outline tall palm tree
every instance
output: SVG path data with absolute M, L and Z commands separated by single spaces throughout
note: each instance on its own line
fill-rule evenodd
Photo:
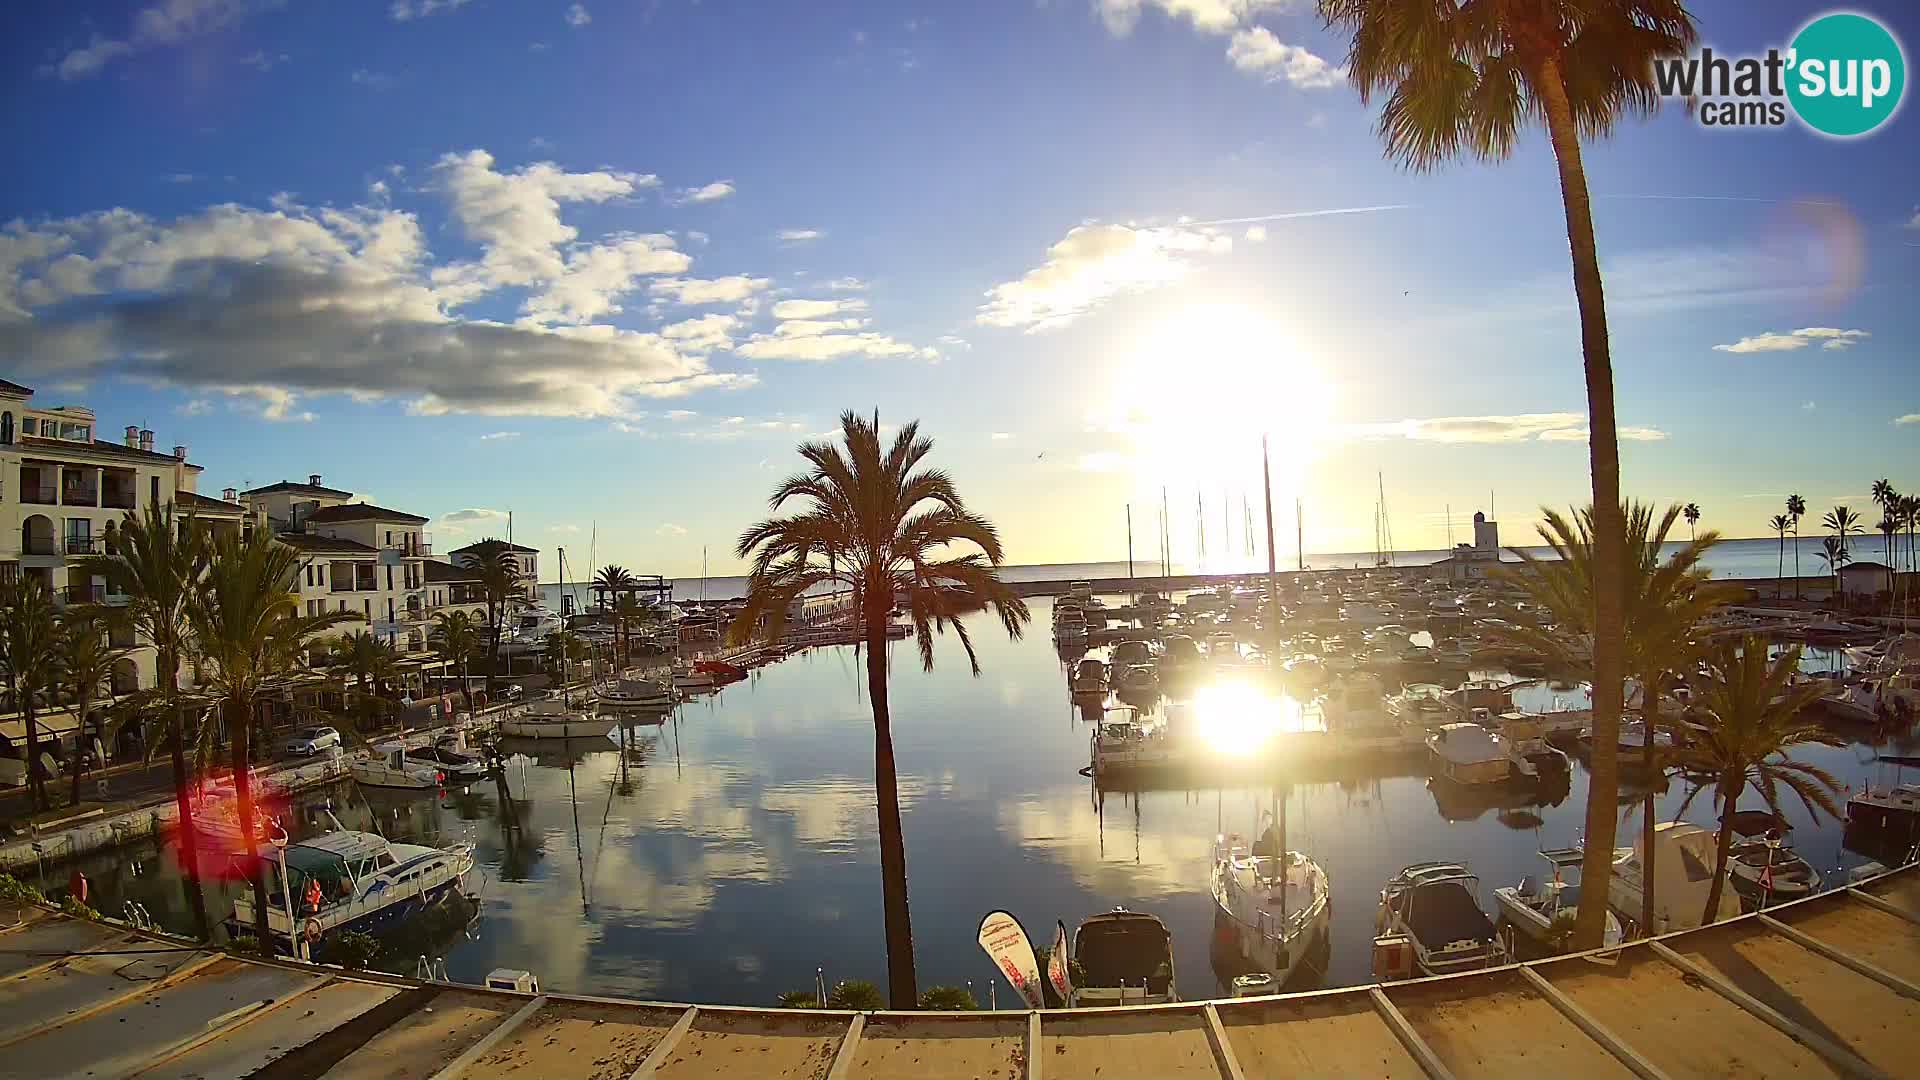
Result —
M 1823 549 L 1816 554 L 1828 565 L 1829 572 L 1834 578 L 1835 595 L 1845 601 L 1844 585 L 1840 577 L 1840 572 L 1844 565 L 1851 561 L 1851 556 L 1847 548 L 1834 536 L 1823 537 Z
M 890 447 L 882 448 L 877 424 L 846 411 L 841 418 L 842 445 L 809 441 L 797 448 L 807 467 L 778 484 L 768 503 L 775 514 L 791 500 L 803 504 L 799 513 L 762 520 L 743 531 L 735 548 L 738 558 L 753 558 L 747 601 L 729 631 L 735 641 L 748 640 L 764 625 L 769 641 L 781 638 L 790 604 L 819 587 L 836 586 L 849 590 L 862 630 L 875 738 L 875 768 L 890 1000 L 896 1008 L 912 1008 L 917 999 L 904 846 L 888 693 L 887 629 L 892 608 L 899 603 L 910 615 L 923 670 L 933 668 L 933 632 L 953 629 L 977 677 L 981 668 L 956 603 L 940 585 L 960 586 L 979 603 L 989 604 L 1009 637 L 1020 638 L 1029 617 L 1026 606 L 996 575 L 1004 554 L 996 526 L 968 509 L 945 471 L 919 468 L 934 446 L 913 421 L 901 427 Z
M 641 603 L 638 597 L 629 592 L 620 594 L 613 604 L 612 611 L 615 618 L 622 650 L 628 664 L 632 662 L 632 627 L 635 622 L 644 619 L 647 613 L 647 606 Z
M 611 564 L 598 571 L 590 586 L 605 607 L 611 608 L 622 593 L 631 590 L 636 582 L 633 575 L 623 567 Z
M 359 618 L 359 614 L 339 611 L 302 616 L 296 599 L 303 557 L 297 550 L 277 542 L 267 530 L 256 529 L 243 538 L 231 533 L 212 541 L 208 573 L 187 609 L 201 676 L 197 690 L 210 697 L 224 719 L 229 740 L 243 851 L 253 891 L 256 941 L 263 952 L 269 948 L 266 892 L 255 827 L 255 808 L 251 774 L 251 732 L 258 708 L 266 696 L 289 689 L 309 636 Z
M 489 699 L 493 697 L 498 666 L 499 653 L 505 620 L 516 599 L 522 596 L 518 563 L 512 553 L 503 547 L 494 547 L 482 553 L 470 553 L 463 558 L 463 566 L 476 575 L 485 604 L 489 662 L 487 684 Z
M 1785 547 L 1784 543 L 1786 533 L 1791 524 L 1790 518 L 1783 514 L 1776 514 L 1769 520 L 1769 527 L 1776 531 L 1779 537 L 1779 557 L 1776 578 L 1776 599 L 1779 599 L 1783 591 L 1784 563 Z
M 1701 559 L 1721 539 L 1716 531 L 1697 536 L 1664 560 L 1661 553 L 1683 509 L 1671 504 L 1657 520 L 1648 505 L 1635 503 L 1623 508 L 1627 570 L 1622 602 L 1626 671 L 1638 680 L 1642 689 L 1642 712 L 1649 725 L 1658 721 L 1659 696 L 1670 672 L 1690 669 L 1704 639 L 1696 635 L 1706 617 L 1716 608 L 1737 599 L 1738 589 L 1710 582 Z M 1538 531 L 1556 557 L 1543 559 L 1521 549 L 1522 567 L 1499 572 L 1521 586 L 1532 601 L 1554 614 L 1554 629 L 1516 628 L 1509 636 L 1573 671 L 1592 672 L 1592 626 L 1596 586 L 1594 572 L 1597 522 L 1591 508 L 1580 508 L 1571 520 L 1550 509 Z M 1643 848 L 1652 859 L 1655 787 L 1649 784 L 1642 810 Z M 1650 862 L 1644 877 L 1641 926 L 1653 926 L 1652 866 Z M 1617 736 L 1603 739 L 1596 725 L 1594 752 L 1596 760 L 1608 745 L 1617 756 Z M 1656 777 L 1665 766 L 1655 757 L 1647 764 Z M 1611 836 L 1602 854 L 1612 850 Z
M 1609 731 L 1618 724 L 1623 670 L 1621 592 L 1624 562 L 1617 427 L 1603 285 L 1580 139 L 1607 135 L 1624 112 L 1650 113 L 1660 101 L 1653 70 L 1655 57 L 1684 55 L 1697 36 L 1690 16 L 1679 0 L 1618 0 L 1607 5 L 1575 0 L 1456 4 L 1416 0 L 1319 0 L 1319 12 L 1329 27 L 1342 26 L 1353 32 L 1347 67 L 1363 101 L 1387 93 L 1377 129 L 1390 155 L 1415 170 L 1427 170 L 1463 153 L 1492 162 L 1510 157 L 1522 126 L 1543 122 L 1556 160 L 1570 245 L 1588 399 L 1590 472 L 1597 515 L 1594 712 L 1597 724 Z M 1610 751 L 1591 777 L 1586 823 L 1589 845 L 1612 839 L 1618 778 Z M 1575 939 L 1584 948 L 1601 944 L 1605 912 L 1596 904 L 1585 904 Z
M 428 639 L 444 661 L 458 664 L 467 713 L 471 717 L 473 713 L 473 702 L 468 674 L 468 664 L 471 657 L 479 649 L 481 638 L 479 629 L 466 611 L 455 610 L 450 612 L 436 612 Z
M 167 744 L 172 767 L 183 870 L 183 885 L 199 936 L 206 939 L 212 930 L 199 877 L 198 840 L 189 798 L 192 781 L 186 759 L 186 717 L 179 677 L 188 642 L 187 609 L 206 572 L 209 555 L 204 530 L 191 514 L 176 514 L 173 504 L 150 504 L 144 513 L 128 511 L 118 531 L 118 541 L 108 555 L 83 561 L 81 571 L 89 576 L 106 578 L 109 591 L 127 596 L 122 616 L 156 652 L 158 698 L 166 719 Z
M 363 735 L 378 725 L 370 723 L 384 701 L 380 693 L 381 684 L 391 680 L 396 672 L 397 653 L 392 645 L 378 636 L 363 630 L 357 630 L 335 638 L 332 643 L 332 662 L 341 674 L 353 680 L 356 700 L 354 710 L 356 726 Z
M 1858 514 L 1852 511 L 1846 505 L 1837 505 L 1822 518 L 1822 526 L 1832 532 L 1838 540 L 1841 548 L 1846 550 L 1849 546 L 1848 537 L 1852 534 L 1861 532 L 1863 528 L 1862 521 Z
M 103 748 L 107 741 L 106 725 L 93 708 L 101 697 L 109 696 L 113 667 L 128 651 L 110 647 L 107 638 L 105 609 L 77 606 L 67 609 L 60 621 L 58 644 L 58 687 L 74 712 L 77 744 L 85 739 L 92 720 L 95 736 Z M 80 800 L 84 753 L 77 753 L 73 770 L 71 801 L 76 806 Z
M 1695 702 L 1705 725 L 1679 754 L 1687 768 L 1707 778 L 1691 791 L 1681 809 L 1682 815 L 1694 796 L 1710 787 L 1722 812 L 1715 872 L 1702 921 L 1710 921 L 1719 907 L 1726 875 L 1735 810 L 1748 785 L 1760 793 L 1768 810 L 1778 815 L 1781 786 L 1798 796 L 1810 815 L 1840 815 L 1831 793 L 1840 789 L 1838 779 L 1821 767 L 1792 758 L 1790 748 L 1806 744 L 1845 746 L 1844 739 L 1825 731 L 1803 712 L 1823 692 L 1818 685 L 1793 686 L 1791 679 L 1800 664 L 1801 648 L 1797 645 L 1768 660 L 1769 643 L 1764 637 L 1750 636 L 1741 641 L 1721 641 L 1710 649 L 1707 678 Z
M 1785 507 L 1795 541 L 1796 591 L 1796 600 L 1800 599 L 1800 551 L 1798 541 L 1800 535 L 1798 529 L 1800 521 L 1807 511 L 1807 505 L 1804 498 L 1797 493 L 1787 495 Z
M 0 676 L 4 677 L 8 701 L 22 716 L 27 736 L 27 773 L 34 806 L 42 811 L 50 807 L 44 778 L 39 767 L 40 748 L 37 704 L 54 693 L 58 684 L 60 656 L 60 637 L 51 594 L 37 576 L 22 574 L 0 584 Z
M 1690 538 L 1694 535 L 1694 531 L 1701 516 L 1701 509 L 1697 503 L 1689 502 L 1685 506 L 1682 512 L 1689 526 Z
M 1888 478 L 1882 478 L 1873 482 L 1870 488 L 1870 494 L 1874 503 L 1883 509 L 1883 521 L 1893 518 L 1900 496 Z M 1889 566 L 1893 565 L 1891 546 L 1891 534 L 1886 536 L 1886 546 L 1882 549 Z

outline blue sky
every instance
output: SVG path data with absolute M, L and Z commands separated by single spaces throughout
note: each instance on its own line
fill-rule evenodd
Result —
M 132 4 L 13 5 L 0 20 L 7 78 L 0 239 L 0 375 L 95 408 L 106 431 L 137 422 L 191 448 L 208 490 L 308 475 L 432 517 L 442 548 L 514 525 L 519 540 L 596 559 L 686 576 L 710 544 L 716 571 L 803 439 L 847 408 L 921 420 L 972 502 L 1001 523 L 1016 562 L 1120 556 L 1128 501 L 1148 559 L 1161 487 L 1176 508 L 1175 557 L 1192 557 L 1195 491 L 1240 534 L 1242 497 L 1258 502 L 1258 437 L 1271 435 L 1279 504 L 1306 503 L 1309 550 L 1369 549 L 1381 477 L 1399 547 L 1437 546 L 1490 498 L 1516 541 L 1530 509 L 1585 499 L 1584 397 L 1559 188 L 1544 137 L 1529 132 L 1511 162 L 1409 174 L 1382 157 L 1372 117 L 1340 74 L 1345 48 L 1302 4 L 1256 0 L 1093 0 L 855 3 L 149 0 Z M 1674 108 L 1588 147 L 1586 160 L 1607 281 L 1628 493 L 1703 504 L 1708 524 L 1755 536 L 1786 492 L 1861 505 L 1872 478 L 1920 485 L 1919 376 L 1920 221 L 1915 115 L 1910 107 L 1870 138 L 1833 142 L 1800 130 L 1709 133 Z M 1697 3 L 1703 41 L 1731 51 L 1782 43 L 1815 6 Z M 1911 43 L 1920 23 L 1907 5 L 1865 4 Z

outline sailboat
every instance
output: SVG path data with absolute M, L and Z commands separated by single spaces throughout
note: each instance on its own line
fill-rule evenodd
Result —
M 570 663 L 565 650 L 561 649 L 561 696 L 533 700 L 498 721 L 497 729 L 502 736 L 538 739 L 561 739 L 591 737 L 606 737 L 616 725 L 616 718 L 598 716 L 585 707 L 576 707 L 572 701 L 569 680 Z M 564 579 L 565 556 L 562 548 L 559 555 Z

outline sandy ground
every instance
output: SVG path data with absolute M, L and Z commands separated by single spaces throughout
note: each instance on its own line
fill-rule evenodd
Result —
M 1254 1002 L 1218 1005 L 1218 1011 L 1239 1065 L 1247 1078 L 1328 1075 L 1378 1077 L 1393 1080 L 1424 1080 L 1425 1074 L 1364 996 L 1355 994 L 1287 1002 Z
M 1220 1074 L 1208 1037 L 1204 1015 L 1197 1011 L 1166 1012 L 1156 1011 L 1136 1014 L 1042 1015 L 1041 1070 L 1045 1080 L 1086 1080 L 1122 1077 L 1152 1077 L 1164 1080 L 1186 1077 L 1217 1078 Z
M 681 1010 L 657 1010 L 587 1003 L 549 1002 L 494 1048 L 474 1062 L 467 1074 L 478 1077 L 521 1077 L 557 1080 L 626 1080 L 681 1015 Z
M 428 1005 L 385 1030 L 329 1070 L 325 1076 L 339 1080 L 423 1080 L 438 1071 L 526 1003 L 519 999 L 447 991 L 434 998 Z
M 656 1072 L 660 1080 L 683 1080 L 690 1077 L 733 1076 L 770 1080 L 818 1080 L 826 1076 L 850 1023 L 844 1018 L 792 1019 L 713 1012 L 702 1013 Z
M 864 1080 L 1016 1080 L 1023 1076 L 1026 1021 L 1023 1013 L 993 1023 L 973 1018 L 958 1020 L 930 1019 L 869 1021 L 864 1029 L 850 1076 Z
M 1874 882 L 1864 890 L 1915 913 L 1920 913 L 1920 874 L 1908 873 L 1888 881 Z
M 1909 981 L 1920 984 L 1920 925 L 1855 901 L 1848 901 L 1816 908 L 1788 909 L 1775 913 L 1788 925 L 1849 955 Z
M 1516 976 L 1509 973 L 1465 981 L 1456 980 L 1389 987 L 1386 994 L 1442 1062 L 1457 1076 L 1618 1078 L 1632 1080 L 1634 1075 Z

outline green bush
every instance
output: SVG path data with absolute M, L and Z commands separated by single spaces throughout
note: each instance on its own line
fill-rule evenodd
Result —
M 931 987 L 921 993 L 918 1003 L 919 1009 L 935 1011 L 974 1011 L 978 1007 L 969 990 L 963 986 L 940 985 Z
M 335 962 L 350 970 L 361 970 L 370 967 L 378 957 L 382 949 L 381 943 L 371 935 L 356 931 L 344 931 L 325 944 L 325 959 L 329 962 Z
M 17 904 L 32 904 L 45 902 L 45 897 L 39 889 L 8 874 L 0 873 L 0 901 Z
M 812 991 L 801 991 L 797 990 L 784 992 L 777 997 L 777 1005 L 782 1008 L 799 1009 L 816 1009 L 821 1007 L 816 994 Z
M 98 911 L 69 894 L 62 900 L 61 911 L 71 917 L 93 922 L 100 921 L 101 916 Z
M 876 985 L 866 980 L 851 979 L 838 982 L 829 991 L 827 1007 L 831 1009 L 867 1011 L 885 1008 L 885 1000 Z

